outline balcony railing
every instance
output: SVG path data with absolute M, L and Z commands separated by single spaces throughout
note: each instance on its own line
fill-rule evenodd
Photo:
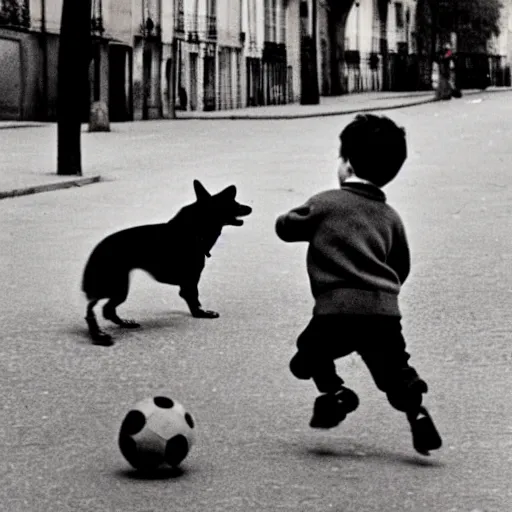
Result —
M 217 38 L 217 20 L 216 16 L 211 15 L 207 15 L 206 18 L 207 25 L 207 29 L 206 34 L 208 39 L 216 40 Z
M 186 13 L 180 12 L 177 19 L 176 31 L 178 36 L 181 36 L 189 42 L 210 41 L 216 41 L 218 37 L 217 22 L 216 16 L 212 15 L 195 15 L 192 13 Z
M 155 24 L 152 19 L 148 17 L 145 22 L 141 23 L 139 28 L 140 34 L 144 39 L 153 40 L 161 40 L 161 28 L 159 24 Z

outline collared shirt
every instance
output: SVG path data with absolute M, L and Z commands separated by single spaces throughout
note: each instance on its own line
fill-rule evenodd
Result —
M 345 179 L 344 184 L 353 183 L 361 183 L 369 185 L 376 186 L 371 182 L 367 180 L 360 178 L 359 177 L 355 175 L 352 175 Z

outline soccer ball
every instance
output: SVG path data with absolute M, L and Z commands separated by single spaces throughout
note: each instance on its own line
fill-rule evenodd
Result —
M 164 465 L 176 467 L 185 459 L 195 441 L 194 420 L 181 404 L 165 396 L 157 396 L 144 399 L 137 403 L 127 414 L 122 423 L 119 434 L 119 447 L 126 460 L 136 469 L 144 471 L 154 470 Z

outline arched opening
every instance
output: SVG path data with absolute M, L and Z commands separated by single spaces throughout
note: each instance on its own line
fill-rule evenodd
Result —
M 345 31 L 348 15 L 354 4 L 355 0 L 346 0 L 342 2 L 338 0 L 328 0 L 329 13 L 328 18 L 329 57 L 330 88 L 329 95 L 339 95 L 347 92 L 342 73 L 344 59 L 345 41 Z

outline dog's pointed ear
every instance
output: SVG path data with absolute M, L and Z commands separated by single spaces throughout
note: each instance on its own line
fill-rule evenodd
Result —
M 226 196 L 230 199 L 234 200 L 237 192 L 236 186 L 234 185 L 230 185 L 220 192 L 221 195 Z
M 211 195 L 200 182 L 197 179 L 193 182 L 195 194 L 198 201 L 205 200 L 211 198 Z

